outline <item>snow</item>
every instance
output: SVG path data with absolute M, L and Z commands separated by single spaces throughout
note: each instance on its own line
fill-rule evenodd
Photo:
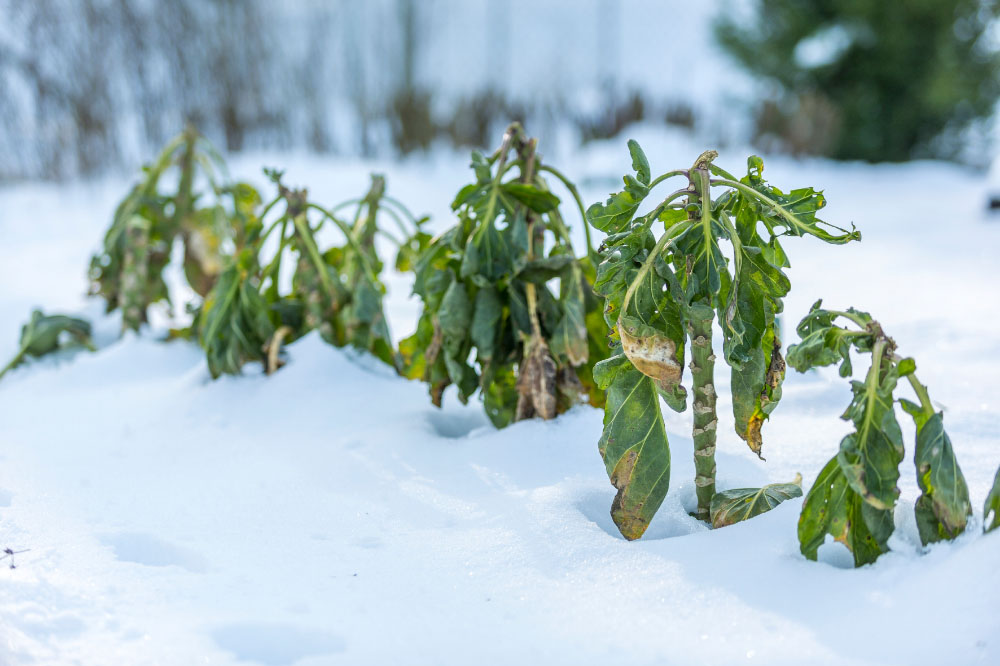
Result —
M 666 414 L 673 455 L 670 494 L 643 540 L 630 543 L 620 538 L 608 514 L 613 491 L 596 448 L 602 412 L 581 406 L 551 422 L 523 422 L 496 432 L 475 403 L 462 407 L 450 393 L 442 410 L 431 407 L 423 385 L 402 380 L 364 354 L 330 348 L 313 334 L 289 347 L 290 364 L 268 379 L 251 365 L 244 376 L 210 381 L 202 354 L 193 345 L 159 341 L 167 315 L 159 312 L 155 331 L 116 339 L 117 321 L 83 296 L 85 267 L 127 182 L 116 178 L 64 186 L 25 184 L 0 190 L 0 359 L 10 355 L 32 306 L 95 317 L 101 351 L 35 362 L 0 381 L 0 548 L 31 549 L 16 556 L 16 570 L 0 570 L 0 664 L 600 664 L 919 664 L 1000 662 L 1000 534 L 981 535 L 981 506 L 1000 460 L 1000 300 L 995 258 L 1000 247 L 1000 225 L 982 209 L 988 180 L 974 172 L 938 163 L 874 166 L 765 157 L 766 175 L 779 186 L 822 185 L 830 201 L 827 220 L 861 229 L 863 242 L 838 248 L 799 238 L 785 244 L 794 265 L 784 324 L 786 343 L 794 341 L 793 326 L 819 295 L 831 306 L 869 309 L 909 356 L 941 408 L 970 488 L 975 515 L 964 537 L 924 549 L 919 544 L 911 509 L 918 494 L 910 461 L 905 461 L 891 553 L 857 571 L 839 544 L 825 545 L 816 564 L 800 556 L 796 536 L 799 499 L 745 523 L 712 532 L 686 514 L 694 506 L 689 415 Z M 719 489 L 790 480 L 800 471 L 809 485 L 848 428 L 838 417 L 849 400 L 848 386 L 833 373 L 788 374 L 782 403 L 765 429 L 764 464 L 732 433 L 729 401 L 720 400 Z M 389 193 L 446 227 L 451 196 L 466 181 L 465 156 L 442 152 L 396 165 L 289 155 L 244 155 L 234 163 L 233 173 L 262 182 L 260 164 L 285 165 L 289 184 L 306 184 L 316 199 L 330 204 L 363 192 L 371 169 L 387 173 Z M 549 158 L 582 184 L 588 204 L 612 191 L 631 164 L 622 138 Z M 690 164 L 702 149 L 678 135 L 633 127 L 656 172 Z M 396 337 L 409 334 L 419 310 L 405 276 L 390 276 L 389 317 Z M 723 149 L 720 165 L 740 171 L 746 150 Z

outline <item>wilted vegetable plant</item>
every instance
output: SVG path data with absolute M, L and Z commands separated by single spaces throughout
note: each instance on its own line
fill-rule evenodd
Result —
M 543 163 L 536 151 L 537 140 L 529 138 L 515 123 L 505 133 L 501 147 L 489 157 L 473 152 L 472 167 L 476 180 L 459 191 L 452 205 L 458 216 L 457 224 L 432 240 L 416 264 L 414 291 L 425 305 L 415 334 L 399 343 L 406 376 L 428 382 L 433 404 L 440 406 L 445 387 L 455 384 L 462 402 L 480 390 L 488 416 L 497 428 L 530 417 L 550 418 L 585 399 L 598 406 L 604 398 L 592 382 L 591 365 L 607 355 L 606 331 L 592 287 L 595 271 L 589 248 L 583 259 L 576 257 L 557 196 L 550 191 L 542 174 L 554 176 L 566 186 L 584 215 L 575 187 L 558 171 Z
M 599 446 L 611 481 L 618 490 L 611 513 L 621 533 L 630 540 L 642 536 L 667 493 L 670 473 L 670 453 L 659 401 L 661 395 L 676 412 L 685 410 L 687 393 L 681 382 L 686 344 L 690 344 L 693 393 L 693 431 L 698 519 L 709 520 L 715 493 L 716 397 L 714 378 L 713 322 L 718 314 L 723 336 L 723 359 L 731 368 L 735 431 L 759 457 L 762 448 L 761 427 L 779 401 L 785 368 L 775 318 L 791 285 L 782 269 L 790 265 L 778 238 L 809 235 L 837 245 L 861 238 L 859 232 L 842 230 L 815 217 L 826 202 L 822 194 L 809 187 L 783 192 L 763 181 L 761 158 L 749 157 L 747 175 L 740 180 L 715 165 L 716 151 L 704 152 L 689 169 L 677 169 L 653 179 L 647 159 L 636 142 L 628 142 L 635 175 L 625 175 L 625 189 L 586 211 L 591 225 L 608 234 L 594 289 L 606 299 L 605 316 L 617 345 L 615 355 L 594 367 L 595 380 L 607 393 L 603 433 Z M 686 185 L 668 195 L 644 216 L 636 213 L 654 187 L 675 176 L 686 179 Z M 752 500 L 758 489 L 741 490 L 759 512 L 795 490 L 774 487 L 766 502 Z M 722 525 L 738 516 L 749 517 L 721 501 Z M 722 251 L 723 240 L 731 245 L 731 262 Z M 653 226 L 663 224 L 659 237 Z
M 91 324 L 85 320 L 64 315 L 45 315 L 39 310 L 34 310 L 28 323 L 22 327 L 19 343 L 19 348 L 12 359 L 0 371 L 0 378 L 30 358 L 37 358 L 63 349 L 84 348 L 93 351 L 94 347 L 91 338 Z
M 211 374 L 238 373 L 247 361 L 260 360 L 269 374 L 280 365 L 280 346 L 316 329 L 325 341 L 338 347 L 350 345 L 370 352 L 393 367 L 399 366 L 381 303 L 385 289 L 379 277 L 382 266 L 374 247 L 377 233 L 393 239 L 400 248 L 396 263 L 405 267 L 428 239 L 420 228 L 424 221 L 415 219 L 399 202 L 385 195 L 385 180 L 374 175 L 368 194 L 329 210 L 308 199 L 307 191 L 290 189 L 282 184 L 280 171 L 267 170 L 279 194 L 259 213 L 245 216 L 246 224 L 236 231 L 236 250 L 197 315 L 194 329 L 206 353 Z M 345 243 L 322 251 L 319 235 L 325 224 L 334 226 L 343 237 Z M 406 239 L 398 238 L 379 226 L 379 220 L 388 216 L 400 225 Z M 293 261 L 289 290 L 282 285 L 282 262 Z M 357 209 L 351 223 L 337 218 L 337 211 L 353 204 Z M 281 212 L 278 216 L 269 215 L 272 210 Z
M 851 350 L 871 354 L 871 363 L 864 381 L 852 381 L 853 400 L 841 418 L 852 421 L 855 429 L 841 441 L 839 453 L 826 464 L 804 500 L 798 530 L 801 552 L 814 561 L 827 533 L 851 550 L 856 567 L 874 561 L 888 549 L 888 540 L 894 529 L 893 512 L 898 496 L 899 465 L 905 456 L 902 434 L 894 412 L 895 392 L 899 379 L 906 378 L 919 402 L 898 399 L 917 427 L 914 463 L 921 494 L 913 508 L 922 544 L 954 538 L 964 531 L 971 508 L 967 486 L 944 426 L 942 413 L 934 409 L 926 387 L 917 380 L 915 360 L 896 355 L 896 344 L 869 314 L 851 309 L 844 312 L 823 309 L 818 301 L 797 328 L 801 342 L 789 348 L 788 363 L 799 372 L 840 362 L 840 376 L 852 376 Z M 855 325 L 851 329 L 834 324 L 840 318 Z
M 175 242 L 179 240 L 183 247 L 183 268 L 188 284 L 199 295 L 206 296 L 221 273 L 226 243 L 232 243 L 232 229 L 246 202 L 244 198 L 256 196 L 248 185 L 226 186 L 219 182 L 219 174 L 224 168 L 222 160 L 211 145 L 190 126 L 168 144 L 152 164 L 144 167 L 142 179 L 117 207 L 101 252 L 92 258 L 90 268 L 91 292 L 105 297 L 108 312 L 121 308 L 123 330 L 137 330 L 147 319 L 147 307 L 159 301 L 170 302 L 170 294 L 164 278 L 164 270 L 170 261 Z

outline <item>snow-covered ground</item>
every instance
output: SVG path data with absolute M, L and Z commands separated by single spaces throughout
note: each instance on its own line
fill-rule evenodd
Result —
M 667 415 L 674 462 L 669 496 L 642 541 L 625 542 L 607 513 L 614 493 L 596 448 L 602 413 L 583 406 L 551 422 L 522 422 L 500 432 L 490 427 L 478 404 L 431 407 L 423 386 L 404 381 L 363 355 L 326 346 L 313 334 L 289 348 L 290 364 L 268 379 L 251 366 L 244 377 L 210 380 L 198 347 L 160 342 L 157 331 L 116 340 L 117 322 L 84 296 L 86 264 L 128 179 L 59 186 L 26 184 L 0 190 L 0 359 L 11 354 L 31 306 L 96 316 L 101 352 L 33 363 L 0 381 L 0 548 L 31 549 L 16 557 L 17 570 L 0 570 L 0 664 L 819 664 L 1000 664 L 1000 534 L 981 535 L 981 506 L 1000 458 L 1000 221 L 984 213 L 986 178 L 960 168 L 936 163 L 872 166 L 766 159 L 766 175 L 779 186 L 813 185 L 827 189 L 829 220 L 863 230 L 863 242 L 839 248 L 803 238 L 786 243 L 794 265 L 785 318 L 786 342 L 813 300 L 870 310 L 909 356 L 944 414 L 977 511 L 967 534 L 955 542 L 921 549 L 911 511 L 918 494 L 910 461 L 905 462 L 891 553 L 857 571 L 839 544 L 826 545 L 817 564 L 799 555 L 795 527 L 801 499 L 746 523 L 712 532 L 686 515 L 694 505 L 689 415 Z M 791 480 L 800 471 L 809 485 L 848 428 L 838 417 L 849 400 L 849 389 L 833 373 L 788 374 L 782 404 L 764 430 L 766 463 L 758 461 L 728 427 L 720 427 L 719 484 L 721 489 Z M 342 162 L 290 155 L 247 155 L 234 162 L 234 173 L 259 180 L 260 164 L 286 166 L 288 182 L 306 184 L 316 199 L 330 204 L 363 191 L 370 168 L 387 173 L 390 193 L 446 226 L 450 199 L 466 178 L 464 157 L 442 154 L 400 165 Z M 582 185 L 588 203 L 614 189 L 631 162 L 621 139 L 553 159 Z M 656 172 L 689 164 L 703 147 L 645 128 L 635 128 Z M 418 311 L 405 276 L 392 276 L 389 315 L 396 336 L 408 335 Z M 741 171 L 745 150 L 726 149 L 719 163 Z

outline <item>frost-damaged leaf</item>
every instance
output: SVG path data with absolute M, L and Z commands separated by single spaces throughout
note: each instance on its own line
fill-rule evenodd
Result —
M 763 458 L 761 429 L 764 421 L 776 407 L 781 397 L 781 386 L 785 372 L 785 362 L 781 354 L 781 343 L 775 331 L 775 315 L 783 308 L 781 299 L 786 295 L 790 287 L 787 277 L 776 267 L 769 264 L 764 258 L 759 248 L 738 245 L 736 252 L 740 252 L 739 272 L 735 281 L 724 289 L 725 297 L 719 300 L 728 304 L 720 316 L 723 322 L 724 352 L 731 367 L 731 382 L 736 432 L 757 456 Z
M 928 418 L 917 411 L 919 407 L 911 403 L 903 402 L 904 409 L 913 415 L 918 428 L 914 462 L 916 468 L 918 484 L 922 492 L 915 505 L 914 512 L 922 544 L 953 539 L 964 531 L 971 508 L 967 485 L 958 463 L 950 440 L 943 426 L 943 415 L 937 412 Z
M 801 476 L 798 476 L 795 482 L 770 484 L 761 488 L 745 488 L 729 490 L 717 493 L 713 496 L 711 504 L 711 520 L 713 528 L 719 528 L 747 520 L 770 510 L 786 500 L 802 496 Z
M 823 468 L 805 498 L 798 525 L 798 534 L 802 555 L 811 560 L 816 560 L 819 547 L 823 545 L 827 533 L 845 546 L 852 554 L 856 566 L 874 562 L 881 553 L 888 552 L 887 541 L 893 530 L 892 512 L 875 508 L 863 501 L 860 496 L 851 489 L 837 461 L 834 457 Z
M 616 233 L 625 229 L 631 221 L 639 205 L 649 193 L 650 172 L 648 162 L 639 145 L 631 139 L 628 144 L 633 161 L 633 168 L 636 172 L 636 177 L 629 175 L 624 176 L 624 189 L 620 192 L 611 195 L 604 204 L 596 203 L 587 209 L 586 216 L 590 224 L 600 230 L 609 233 Z
M 517 389 L 519 395 L 516 411 L 516 419 L 520 420 L 537 416 L 544 419 L 553 419 L 557 413 L 556 364 L 545 341 L 540 338 L 533 338 L 526 344 L 525 355 L 518 370 Z
M 992 487 L 988 494 L 984 504 L 983 514 L 984 532 L 988 532 L 1000 526 L 1000 468 L 998 468 Z
M 624 353 L 635 368 L 654 381 L 659 389 L 667 393 L 673 393 L 680 383 L 683 369 L 677 358 L 678 354 L 683 355 L 683 348 L 678 349 L 678 345 L 672 340 L 635 317 L 619 317 L 618 328 Z
M 669 266 L 657 257 L 655 268 L 648 270 L 637 285 L 626 311 L 617 319 L 617 329 L 624 353 L 638 370 L 653 380 L 670 407 L 679 413 L 685 409 L 687 393 L 681 383 L 684 360 L 685 330 L 685 318 L 683 308 L 675 297 L 680 289 Z M 618 294 L 609 298 L 609 304 L 617 303 L 617 310 L 622 311 Z
M 776 337 L 773 322 L 761 342 L 761 350 L 751 361 L 745 364 L 742 371 L 732 368 L 731 381 L 736 432 L 756 455 L 763 460 L 761 431 L 763 423 L 777 406 L 782 396 L 782 383 L 784 378 L 786 366 L 780 350 L 780 340 Z M 764 375 L 762 381 L 758 380 L 760 374 Z
M 630 540 L 638 539 L 644 533 L 667 493 L 670 474 L 670 451 L 654 382 L 633 367 L 624 354 L 619 354 L 595 365 L 594 377 L 599 387 L 607 391 L 603 433 L 599 443 L 599 448 L 611 481 L 618 491 L 612 505 L 612 518 L 624 537 Z
M 182 231 L 184 250 L 184 270 L 185 276 L 192 289 L 202 297 L 206 296 L 217 279 L 223 268 L 222 244 L 224 237 L 216 223 L 220 211 L 216 209 L 202 209 L 188 216 L 188 227 Z

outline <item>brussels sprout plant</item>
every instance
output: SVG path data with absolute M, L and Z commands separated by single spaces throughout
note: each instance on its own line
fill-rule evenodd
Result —
M 136 330 L 147 321 L 147 307 L 158 301 L 170 302 L 170 294 L 163 276 L 176 242 L 182 243 L 184 275 L 192 290 L 203 297 L 209 292 L 221 274 L 226 243 L 232 242 L 233 218 L 239 215 L 240 198 L 248 186 L 226 186 L 219 180 L 225 164 L 214 149 L 192 126 L 169 142 L 154 162 L 143 169 L 143 177 L 116 208 L 112 223 L 105 236 L 102 251 L 92 258 L 90 268 L 91 292 L 105 298 L 108 312 L 121 308 L 123 330 Z
M 283 185 L 281 172 L 267 170 L 279 194 L 257 215 L 247 216 L 247 224 L 239 230 L 236 251 L 198 312 L 194 328 L 205 351 L 212 376 L 238 373 L 247 361 L 260 360 L 269 374 L 280 365 L 280 346 L 316 329 L 325 341 L 337 347 L 348 345 L 368 351 L 396 369 L 400 368 L 381 303 L 386 289 L 379 278 L 382 266 L 374 247 L 377 233 L 394 239 L 400 248 L 396 264 L 405 266 L 427 236 L 419 229 L 425 220 L 417 220 L 397 201 L 385 196 L 385 178 L 373 175 L 371 189 L 362 197 L 329 210 L 310 200 L 306 191 L 291 189 Z M 321 251 L 319 234 L 326 224 L 338 230 L 344 243 Z M 393 236 L 378 224 L 387 216 L 402 227 L 406 240 Z M 292 261 L 291 289 L 281 288 L 282 261 Z M 357 208 L 352 222 L 343 221 L 334 212 L 353 204 Z
M 852 422 L 855 430 L 841 441 L 839 453 L 826 464 L 804 500 L 798 530 L 801 552 L 814 561 L 827 533 L 850 549 L 857 567 L 874 561 L 888 549 L 887 540 L 894 530 L 893 511 L 900 492 L 896 484 L 900 476 L 899 466 L 905 456 L 902 434 L 894 412 L 896 384 L 905 377 L 919 401 L 897 400 L 916 425 L 914 464 L 921 494 L 913 508 L 922 544 L 955 538 L 964 531 L 971 511 L 968 489 L 943 423 L 943 414 L 933 407 L 926 387 L 917 380 L 915 360 L 896 355 L 896 344 L 869 314 L 852 309 L 843 312 L 823 309 L 819 300 L 797 327 L 801 342 L 789 348 L 788 363 L 799 372 L 840 362 L 840 376 L 852 376 L 851 350 L 872 355 L 864 381 L 851 381 L 853 399 L 841 418 Z M 836 325 L 838 319 L 855 325 L 849 329 Z
M 789 263 L 779 238 L 810 235 L 829 243 L 840 244 L 861 238 L 859 233 L 835 227 L 815 217 L 826 201 L 821 193 L 809 187 L 785 192 L 764 182 L 760 157 L 749 157 L 747 175 L 740 180 L 715 165 L 716 151 L 704 152 L 689 169 L 675 169 L 653 179 L 647 159 L 637 142 L 628 142 L 635 174 L 624 176 L 624 189 L 586 211 L 590 224 L 607 235 L 594 289 L 606 299 L 605 316 L 616 346 L 614 355 L 593 369 L 599 387 L 607 390 L 603 433 L 599 445 L 611 481 L 618 491 L 611 514 L 622 535 L 631 540 L 642 536 L 667 493 L 670 475 L 670 454 L 659 398 L 679 413 L 686 408 L 687 391 L 681 384 L 686 346 L 690 346 L 697 518 L 709 521 L 715 492 L 716 396 L 714 373 L 713 323 L 717 316 L 723 334 L 723 360 L 731 367 L 733 408 L 737 433 L 759 457 L 762 449 L 761 427 L 780 400 L 785 367 L 775 318 L 791 285 L 783 270 Z M 687 181 L 642 216 L 637 211 L 656 185 L 675 177 Z M 732 259 L 723 254 L 722 242 L 728 242 Z
M 506 131 L 501 147 L 489 157 L 473 152 L 472 165 L 475 180 L 460 190 L 451 206 L 458 216 L 457 224 L 432 240 L 416 264 L 414 291 L 425 304 L 415 334 L 400 343 L 405 375 L 428 383 L 433 404 L 440 406 L 445 387 L 454 384 L 463 403 L 480 390 L 488 417 L 498 427 L 530 417 L 549 419 L 584 400 L 599 406 L 604 398 L 592 381 L 592 364 L 607 355 L 606 330 L 592 286 L 595 272 L 590 250 L 580 259 L 574 251 L 557 196 L 551 192 L 542 174 L 554 176 L 566 186 L 584 215 L 575 187 L 558 171 L 543 163 L 536 151 L 537 140 L 529 138 L 516 123 Z

